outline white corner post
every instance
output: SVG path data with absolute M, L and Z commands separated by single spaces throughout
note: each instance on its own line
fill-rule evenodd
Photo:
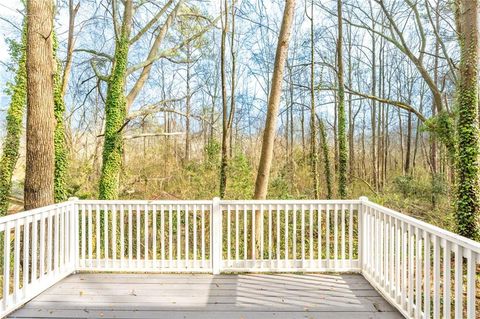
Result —
M 360 204 L 358 208 L 358 214 L 359 214 L 358 218 L 359 222 L 358 243 L 358 252 L 359 266 L 362 272 L 363 272 L 365 264 L 364 254 L 365 252 L 366 239 L 366 235 L 364 231 L 364 229 L 366 222 L 366 205 L 368 202 L 368 197 L 364 196 L 360 196 L 362 197 L 359 197 Z
M 70 258 L 72 266 L 72 271 L 74 274 L 79 266 L 78 264 L 79 248 L 79 230 L 78 228 L 79 224 L 78 207 L 77 203 L 79 199 L 78 197 L 71 197 L 67 199 L 71 204 L 70 223 L 69 228 L 70 232 L 69 236 L 70 244 Z
M 212 249 L 212 253 L 211 257 L 212 263 L 212 274 L 216 275 L 220 274 L 220 271 L 222 259 L 222 214 L 220 204 L 220 198 L 214 197 L 212 203 L 212 244 L 211 242 Z

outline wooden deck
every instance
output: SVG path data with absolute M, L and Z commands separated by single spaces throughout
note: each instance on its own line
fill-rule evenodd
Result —
M 10 318 L 120 318 L 217 319 L 221 318 L 266 319 L 297 319 L 332 318 L 336 319 L 349 318 L 403 318 L 394 308 L 383 299 L 361 275 L 349 274 L 258 274 L 232 275 L 224 274 L 215 276 L 206 274 L 105 274 L 83 274 L 71 275 L 44 292 L 10 315 Z

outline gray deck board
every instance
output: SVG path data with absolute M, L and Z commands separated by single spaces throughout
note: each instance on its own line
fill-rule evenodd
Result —
M 361 275 L 344 274 L 264 274 L 220 275 L 216 276 L 205 274 L 194 275 L 184 274 L 78 274 L 69 276 L 41 294 L 10 315 L 10 318 L 151 318 L 186 319 L 190 318 L 207 319 L 233 318 L 254 319 L 298 319 L 332 318 L 336 319 L 351 318 L 380 318 L 384 319 L 403 318 L 390 304 L 383 299 Z

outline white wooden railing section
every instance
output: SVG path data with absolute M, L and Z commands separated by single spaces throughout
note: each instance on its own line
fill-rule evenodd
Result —
M 2 274 L 1 281 L 2 285 L 0 307 L 0 318 L 4 316 L 57 282 L 75 271 L 76 252 L 75 247 L 75 202 L 66 202 L 20 213 L 0 218 L 0 241 Z
M 477 318 L 475 303 L 479 276 L 476 271 L 480 263 L 480 243 L 475 242 L 373 203 L 363 196 L 358 200 L 292 200 L 234 201 L 214 199 L 210 201 L 110 201 L 73 199 L 67 202 L 0 218 L 1 279 L 0 317 L 6 315 L 66 276 L 77 271 L 170 272 L 209 272 L 216 274 L 223 272 L 360 272 L 392 304 L 407 318 Z

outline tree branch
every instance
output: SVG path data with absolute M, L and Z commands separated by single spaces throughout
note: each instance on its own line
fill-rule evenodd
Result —
M 73 52 L 75 44 L 74 30 L 75 24 L 75 19 L 77 14 L 80 7 L 80 3 L 79 1 L 75 7 L 73 5 L 73 0 L 69 0 L 69 26 L 68 33 L 67 52 L 66 61 L 61 80 L 61 94 L 64 98 L 66 91 L 68 82 L 73 58 Z
M 389 104 L 400 108 L 413 113 L 414 114 L 423 122 L 427 121 L 427 118 L 421 113 L 415 109 L 415 108 L 408 104 L 400 101 L 392 100 L 371 95 L 355 91 L 349 88 L 345 88 L 347 92 L 361 97 L 373 100 L 378 102 L 383 103 Z
M 129 114 L 128 113 L 127 119 L 133 119 L 137 117 L 144 116 L 160 112 L 171 112 L 176 113 L 183 116 L 186 116 L 186 114 L 178 111 L 172 110 L 174 109 L 160 107 L 160 106 L 171 103 L 178 102 L 184 99 L 186 97 L 182 97 L 182 98 L 171 99 L 160 101 L 151 105 L 145 106 L 136 111 L 134 111 Z
M 157 14 L 130 40 L 130 44 L 132 44 L 139 40 L 159 19 L 166 11 L 170 6 L 173 2 L 173 0 L 169 0 Z
M 82 52 L 89 53 L 93 55 L 105 58 L 112 62 L 114 61 L 114 60 L 113 56 L 109 55 L 110 54 L 105 53 L 90 49 L 76 49 L 72 51 L 75 52 Z
M 144 133 L 136 135 L 128 135 L 123 137 L 124 140 L 136 139 L 137 138 L 147 137 L 166 136 L 172 136 L 183 135 L 186 133 L 184 132 L 163 132 L 159 133 Z
M 157 54 L 161 44 L 163 41 L 169 28 L 173 22 L 179 9 L 185 0 L 180 0 L 172 11 L 168 16 L 164 23 L 161 27 L 149 52 L 147 59 L 147 61 L 151 59 Z M 127 111 L 132 104 L 138 94 L 147 80 L 149 76 L 152 66 L 154 59 L 152 61 L 139 67 L 138 69 L 143 68 L 142 72 L 130 91 L 127 96 Z M 127 71 L 127 75 L 133 73 L 128 70 Z
M 200 31 L 191 37 L 183 41 L 178 45 L 172 48 L 162 51 L 155 55 L 136 65 L 132 66 L 127 70 L 127 74 L 130 74 L 142 68 L 151 64 L 155 61 L 159 59 L 172 56 L 176 54 L 178 50 L 201 36 L 209 30 L 220 20 L 220 15 L 208 25 Z
M 96 77 L 101 80 L 107 82 L 109 81 L 109 76 L 101 74 L 99 70 L 97 69 L 96 65 L 96 61 L 92 60 L 90 60 L 90 63 L 94 72 Z

